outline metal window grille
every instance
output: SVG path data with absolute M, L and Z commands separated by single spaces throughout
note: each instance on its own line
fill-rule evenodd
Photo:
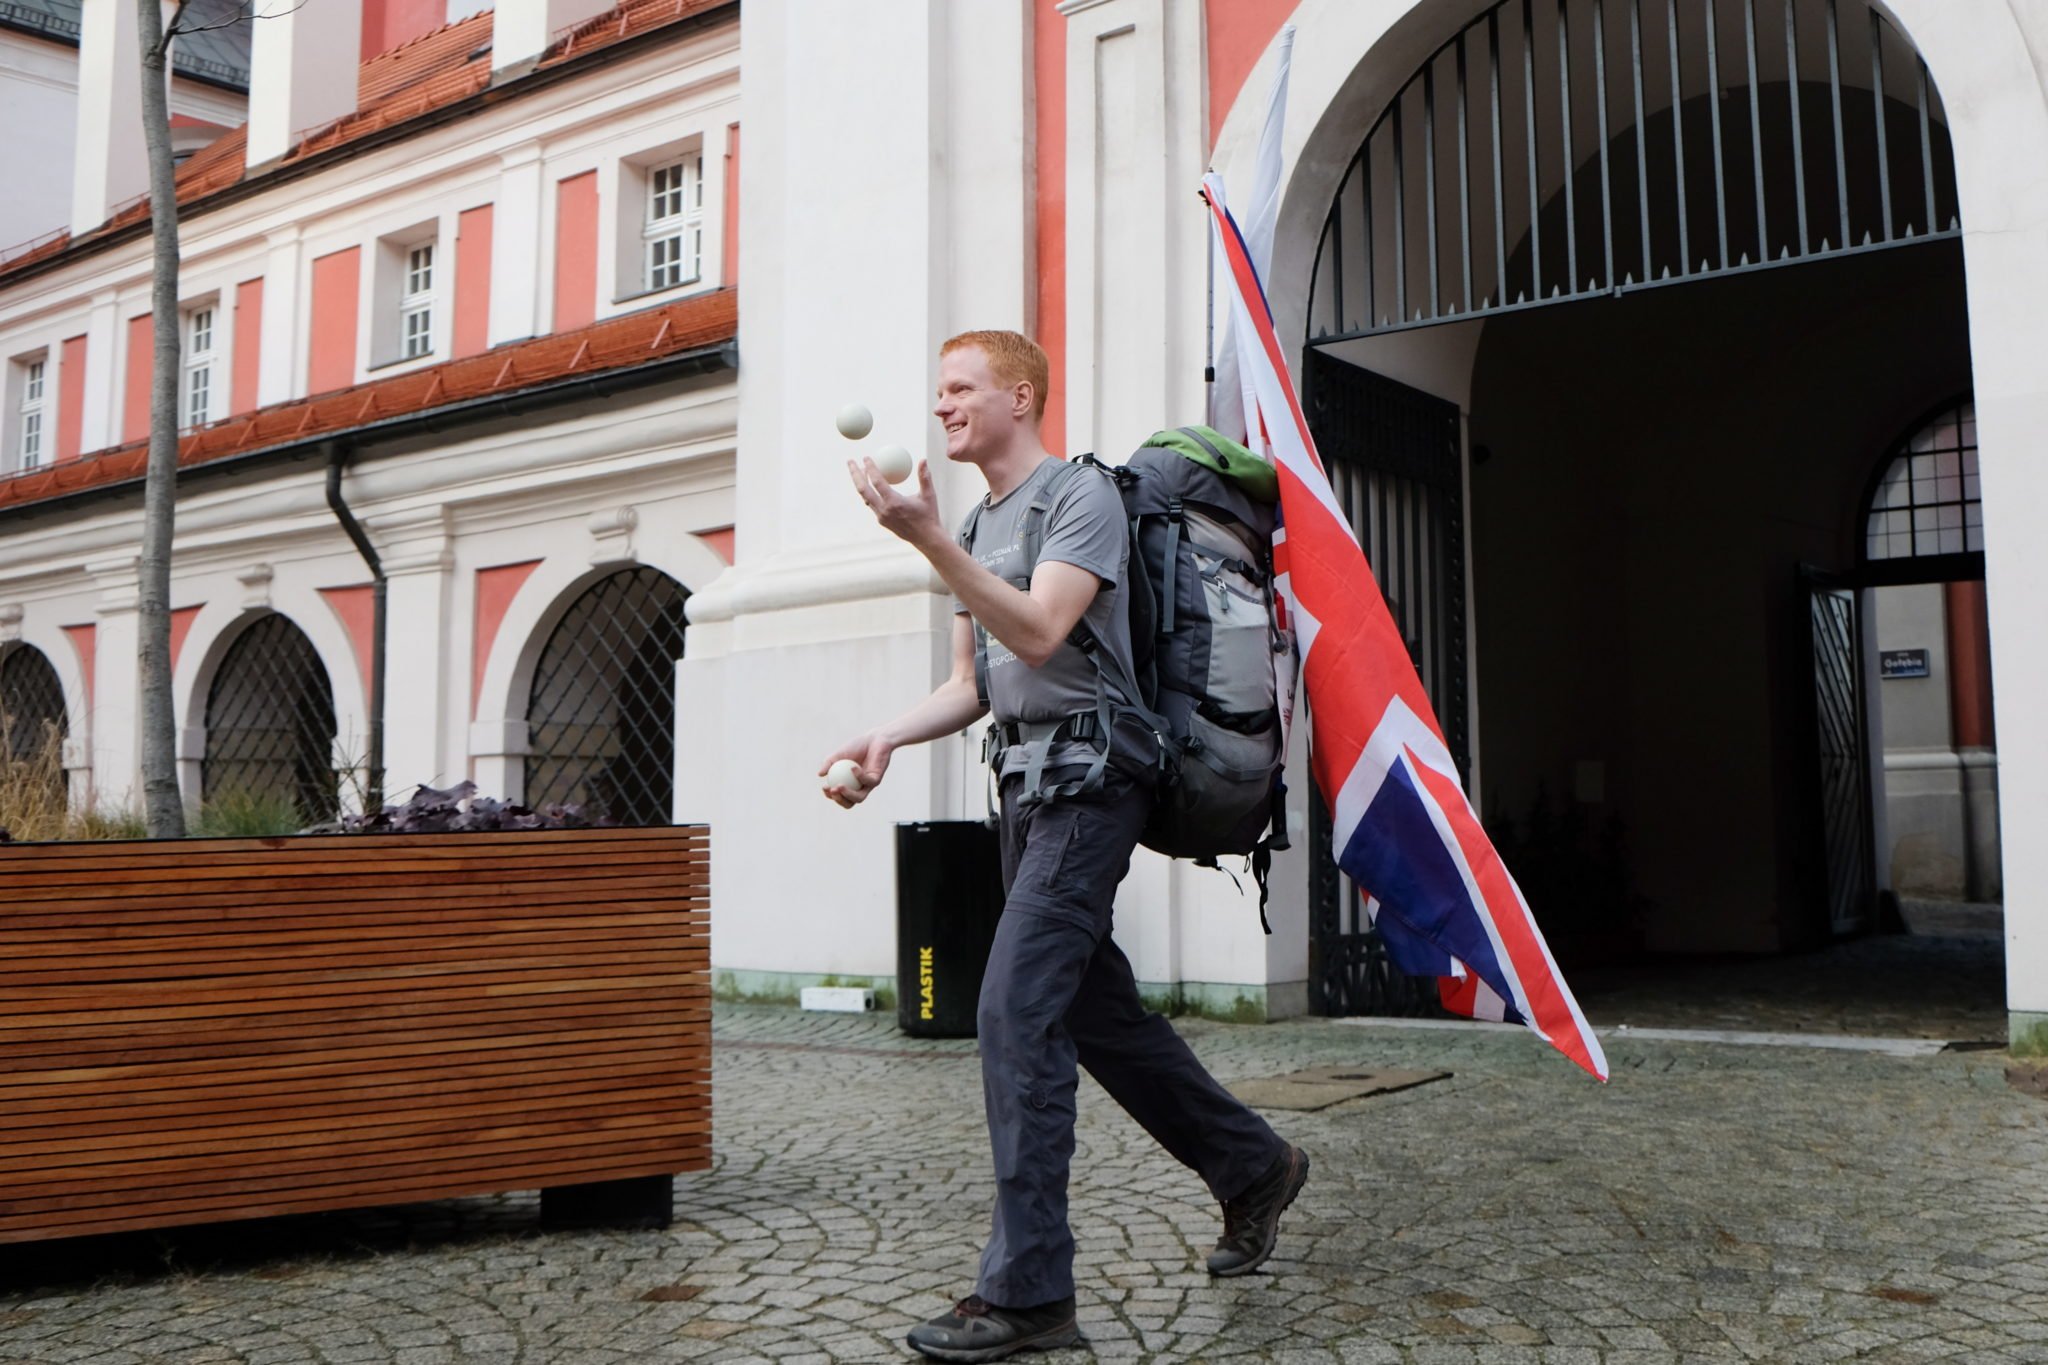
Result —
M 403 296 L 400 301 L 401 333 L 401 357 L 409 359 L 429 354 L 431 348 L 432 309 L 435 245 L 431 241 L 408 250 Z
M 187 316 L 187 340 L 185 366 L 184 407 L 181 426 L 201 426 L 211 419 L 212 374 L 214 363 L 214 311 L 211 307 L 192 310 Z
M 693 282 L 701 276 L 703 240 L 703 160 L 700 153 L 674 163 L 649 170 L 646 220 L 643 232 L 646 256 L 646 288 L 654 291 Z
M 0 746 L 4 746 L 4 758 L 11 762 L 30 762 L 39 758 L 48 744 L 59 743 L 68 735 L 68 718 L 59 676 L 45 655 L 33 646 L 17 644 L 0 648 Z
M 334 767 L 335 709 L 328 674 L 307 636 L 287 616 L 267 613 L 242 632 L 225 653 L 208 690 L 201 797 L 209 801 L 235 799 L 292 805 L 307 824 L 331 818 L 338 812 L 338 783 Z
M 525 803 L 534 806 L 574 803 L 624 825 L 658 825 L 670 821 L 673 802 L 675 749 L 674 683 L 676 663 L 684 653 L 686 589 L 656 569 L 641 566 L 608 575 L 580 594 L 551 633 L 536 664 L 527 708 L 530 748 L 525 765 Z
M 1960 235 L 1952 150 L 1927 68 L 1910 42 L 1862 0 L 1500 0 L 1438 48 L 1385 108 L 1354 155 L 1326 216 L 1311 283 L 1307 330 L 1312 345 Z
M 1867 515 L 1866 554 L 1869 561 L 1983 552 L 1984 546 L 1974 402 L 1966 400 L 1936 417 L 1912 435 L 1894 457 L 1880 481 Z

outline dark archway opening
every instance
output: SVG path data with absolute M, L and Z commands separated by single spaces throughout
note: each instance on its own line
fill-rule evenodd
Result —
M 243 804 L 281 826 L 312 824 L 333 818 L 339 811 L 339 784 L 335 767 L 336 713 L 329 676 L 308 636 L 285 615 L 270 612 L 257 618 L 234 639 L 221 659 L 207 692 L 201 800 L 212 805 Z

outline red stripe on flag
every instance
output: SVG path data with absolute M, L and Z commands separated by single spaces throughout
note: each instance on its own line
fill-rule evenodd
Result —
M 1447 819 L 1485 903 L 1481 910 L 1493 925 L 1528 1002 L 1533 1022 L 1560 1051 L 1591 1073 L 1604 1079 L 1601 1066 L 1596 1065 L 1572 1006 L 1555 975 L 1526 908 L 1503 863 L 1471 811 L 1470 805 L 1454 780 L 1423 763 L 1409 749 L 1408 762 Z

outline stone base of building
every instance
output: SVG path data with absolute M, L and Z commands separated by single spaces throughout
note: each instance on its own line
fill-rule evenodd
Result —
M 2009 1016 L 2010 1053 L 2016 1057 L 2048 1057 L 2048 1013 L 2014 1011 Z
M 1236 1023 L 1265 1023 L 1307 1014 L 1307 982 L 1290 982 L 1265 985 L 1209 982 L 1152 983 L 1138 982 L 1141 998 L 1147 1007 L 1173 1017 L 1189 1016 Z M 805 987 L 855 987 L 872 990 L 877 1012 L 894 1011 L 898 1000 L 895 976 L 802 973 L 713 968 L 713 991 L 715 999 L 732 1002 L 795 1005 Z

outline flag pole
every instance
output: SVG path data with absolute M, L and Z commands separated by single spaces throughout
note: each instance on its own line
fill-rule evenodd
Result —
M 1215 284 L 1216 249 L 1213 234 L 1205 231 L 1206 298 L 1205 327 L 1205 365 L 1204 372 L 1205 394 L 1204 423 L 1213 427 L 1215 420 L 1215 390 L 1216 376 L 1215 353 L 1215 317 L 1216 307 Z M 1206 206 L 1207 194 L 1198 191 L 1198 199 Z

